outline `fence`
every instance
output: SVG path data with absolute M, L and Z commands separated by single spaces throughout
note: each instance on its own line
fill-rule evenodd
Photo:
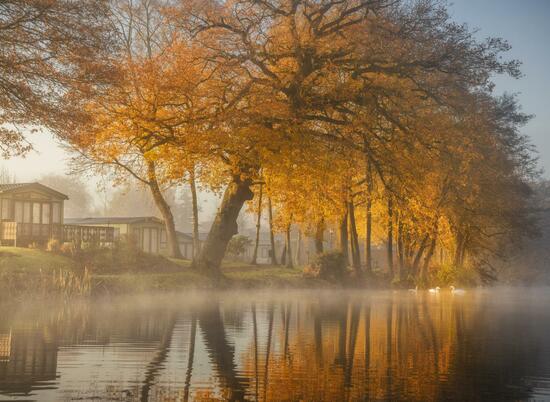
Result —
M 79 246 L 82 242 L 99 244 L 114 243 L 114 228 L 110 227 L 96 226 L 63 225 L 59 224 L 40 224 L 9 222 L 2 222 L 0 230 L 0 239 L 4 243 L 13 244 L 14 246 L 28 244 L 33 242 L 42 243 L 54 238 L 62 242 L 73 242 Z

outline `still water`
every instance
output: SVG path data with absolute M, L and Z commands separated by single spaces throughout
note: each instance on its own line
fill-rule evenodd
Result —
M 550 289 L 501 289 L 469 291 L 462 297 L 443 290 L 439 295 L 406 292 L 284 291 L 269 294 L 256 292 L 204 293 L 111 299 L 65 303 L 30 303 L 10 302 L 0 305 L 0 400 L 41 401 L 203 401 L 226 400 L 297 401 L 525 401 L 550 401 Z

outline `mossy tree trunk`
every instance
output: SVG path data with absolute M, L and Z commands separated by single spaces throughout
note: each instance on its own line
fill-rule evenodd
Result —
M 243 177 L 237 174 L 228 185 L 226 189 L 220 206 L 207 238 L 200 252 L 197 262 L 197 267 L 202 271 L 208 274 L 215 276 L 221 275 L 221 263 L 226 251 L 228 243 L 233 236 L 238 233 L 237 219 L 244 203 L 249 200 L 253 199 L 253 192 L 251 191 L 252 179 Z

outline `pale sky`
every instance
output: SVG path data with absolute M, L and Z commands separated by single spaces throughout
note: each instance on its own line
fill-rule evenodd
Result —
M 450 7 L 451 13 L 456 21 L 468 23 L 472 28 L 479 28 L 478 37 L 499 36 L 508 40 L 512 46 L 512 50 L 507 54 L 511 58 L 517 58 L 523 62 L 522 70 L 525 76 L 518 80 L 500 77 L 495 78 L 497 93 L 508 92 L 519 93 L 519 98 L 525 113 L 537 115 L 525 128 L 525 133 L 529 135 L 539 151 L 541 167 L 545 169 L 545 176 L 550 178 L 550 137 L 548 132 L 550 125 L 550 49 L 550 0 L 456 0 Z M 29 138 L 36 149 L 24 158 L 15 158 L 0 163 L 17 174 L 18 181 L 34 181 L 46 173 L 66 173 L 68 156 L 49 134 L 33 134 Z

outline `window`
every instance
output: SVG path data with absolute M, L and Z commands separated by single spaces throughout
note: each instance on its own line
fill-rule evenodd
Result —
M 150 241 L 151 234 L 150 233 L 150 229 L 148 228 L 144 228 L 143 231 L 143 248 L 142 246 L 143 251 L 147 252 L 151 252 Z
M 42 223 L 45 224 L 50 224 L 50 211 L 51 207 L 49 203 L 43 203 L 42 206 Z
M 23 202 L 21 201 L 15 201 L 14 210 L 15 208 L 15 222 L 20 223 L 24 222 L 23 221 Z
M 10 218 L 9 204 L 9 200 L 7 199 L 2 199 L 1 202 L 1 216 L 3 220 L 9 220 Z
M 33 220 L 32 218 L 33 223 L 37 224 L 40 223 L 40 215 L 41 213 L 40 208 L 40 203 L 33 203 Z
M 61 207 L 60 203 L 52 203 L 52 223 L 61 223 Z
M 158 252 L 158 229 L 154 228 L 152 228 L 150 229 L 151 233 L 151 252 L 157 254 Z
M 140 232 L 139 228 L 133 228 L 132 235 L 132 240 L 136 245 L 141 246 Z
M 24 203 L 23 214 L 23 222 L 27 223 L 31 223 L 32 221 L 32 217 L 31 213 L 32 203 L 30 202 L 26 202 Z

